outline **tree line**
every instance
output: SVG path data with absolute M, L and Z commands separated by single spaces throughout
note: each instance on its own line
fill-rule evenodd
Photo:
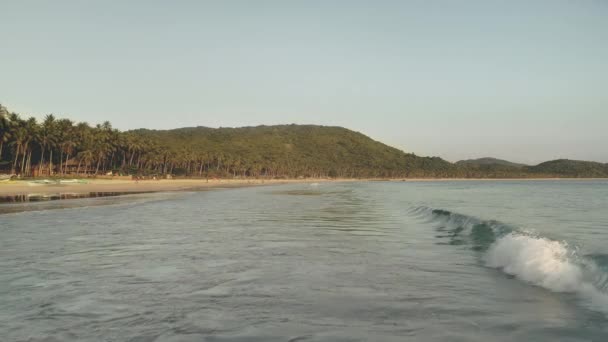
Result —
M 566 160 L 549 161 L 535 166 L 506 165 L 499 163 L 474 163 L 454 164 L 437 157 L 423 157 L 388 146 L 359 133 L 340 127 L 305 125 L 287 125 L 227 128 L 192 127 L 169 130 L 154 130 L 142 129 L 122 132 L 112 127 L 109 122 L 93 125 L 48 115 L 40 122 L 34 118 L 26 118 L 0 105 L 0 173 L 12 173 L 27 177 L 35 176 L 96 175 L 109 173 L 127 175 L 171 175 L 189 177 L 252 177 L 287 178 L 310 177 L 375 178 L 437 177 L 452 178 L 577 177 L 608 177 L 608 164 Z
M 106 122 L 92 126 L 84 122 L 76 123 L 68 119 L 59 119 L 50 113 L 40 123 L 34 117 L 24 118 L 0 105 L 0 170 L 27 177 L 35 175 L 100 174 L 113 171 L 127 173 L 147 168 L 157 161 L 160 150 L 153 142 L 144 140 L 136 135 L 119 131 Z
M 196 127 L 157 131 L 144 129 L 122 132 L 116 129 L 107 121 L 93 126 L 86 123 L 48 115 L 41 121 L 11 112 L 0 105 L 0 172 L 17 174 L 24 177 L 47 176 L 116 174 L 131 175 L 170 175 L 193 177 L 245 177 L 294 178 L 300 177 L 389 178 L 412 176 L 447 177 L 452 174 L 453 165 L 439 158 L 418 157 L 388 146 L 345 128 L 308 125 L 288 125 L 233 128 L 218 128 Z

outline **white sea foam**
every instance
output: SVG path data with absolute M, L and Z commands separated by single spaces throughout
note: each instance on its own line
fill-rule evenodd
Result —
M 486 255 L 486 265 L 491 267 L 500 268 L 506 273 L 532 284 L 557 292 L 567 292 L 576 293 L 590 307 L 608 315 L 608 295 L 595 284 L 606 284 L 606 274 L 591 263 L 587 262 L 579 263 L 576 256 L 570 251 L 565 243 L 518 233 L 511 233 L 499 239 L 491 246 Z
M 532 284 L 557 292 L 566 292 L 575 293 L 592 308 L 608 314 L 608 295 L 602 290 L 606 282 L 606 273 L 600 270 L 591 262 L 580 259 L 574 255 L 565 243 L 518 233 L 511 233 L 497 240 L 490 248 L 486 256 L 486 264 L 491 267 L 500 268 L 506 273 Z
M 584 288 L 582 268 L 573 261 L 571 253 L 564 243 L 543 238 L 521 234 L 511 233 L 497 240 L 490 248 L 486 256 L 486 264 L 491 267 L 500 268 L 505 272 L 527 282 L 558 292 L 580 292 Z
M 413 214 L 423 217 L 430 216 L 432 221 L 439 223 L 440 227 L 460 236 L 468 236 L 475 242 L 477 233 L 474 228 L 481 226 L 490 228 L 493 232 L 496 239 L 489 247 L 484 256 L 486 266 L 496 268 L 525 282 L 556 292 L 563 292 L 574 293 L 589 306 L 608 315 L 608 273 L 593 258 L 577 255 L 576 249 L 569 247 L 567 243 L 537 236 L 496 221 L 485 221 L 469 216 L 451 212 L 446 210 L 423 207 L 418 207 L 411 210 Z

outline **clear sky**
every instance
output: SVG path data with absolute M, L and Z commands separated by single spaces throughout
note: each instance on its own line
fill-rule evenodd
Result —
M 120 130 L 142 127 L 159 129 L 201 125 L 213 127 L 289 123 L 304 123 L 345 126 L 396 147 L 422 155 L 436 155 L 452 160 L 490 156 L 531 163 L 558 158 L 583 159 L 608 162 L 608 1 L 602 0 L 356 1 L 118 1 L 18 1 L 0 0 L 0 102 L 11 110 L 40 118 L 49 113 L 95 124 L 107 120 Z

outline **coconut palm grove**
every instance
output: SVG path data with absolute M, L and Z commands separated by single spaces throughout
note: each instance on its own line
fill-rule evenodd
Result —
M 363 134 L 339 127 L 304 125 L 289 125 L 225 128 L 192 127 L 169 130 L 155 130 L 141 129 L 123 132 L 113 128 L 110 122 L 93 125 L 48 115 L 41 121 L 17 114 L 0 105 L 0 173 L 9 173 L 24 177 L 52 177 L 56 176 L 89 177 L 99 175 L 126 175 L 194 177 L 259 178 L 328 178 L 404 178 L 408 177 L 437 178 L 513 178 L 548 177 L 608 177 L 608 164 L 560 159 L 530 166 L 483 158 L 453 164 L 438 157 L 422 157 L 402 151 L 373 140 Z

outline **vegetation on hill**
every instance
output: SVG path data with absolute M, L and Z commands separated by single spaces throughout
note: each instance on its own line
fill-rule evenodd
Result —
M 600 178 L 604 177 L 608 177 L 608 164 L 604 164 L 596 162 L 571 160 L 565 159 L 560 159 L 556 160 L 548 161 L 537 165 L 528 167 L 526 169 L 530 174 L 541 175 L 559 175 L 563 177 L 596 177 Z
M 109 122 L 93 126 L 47 115 L 41 123 L 34 118 L 24 119 L 0 106 L 0 171 L 16 173 L 25 176 L 72 175 L 91 175 L 108 173 L 162 175 L 168 174 L 193 177 L 339 177 L 372 178 L 435 177 L 505 178 L 520 177 L 608 177 L 608 165 L 600 163 L 560 160 L 529 167 L 506 162 L 461 162 L 453 164 L 437 157 L 420 157 L 377 142 L 362 134 L 344 128 L 307 125 L 288 125 L 228 128 L 193 127 L 168 130 L 151 130 L 143 129 L 121 132 L 113 128 Z
M 373 140 L 359 133 L 342 128 L 307 125 L 289 125 L 215 129 L 203 127 L 198 127 L 159 131 L 142 129 L 124 132 L 113 129 L 109 122 L 92 126 L 85 123 L 76 123 L 49 115 L 40 124 L 33 118 L 25 119 L 0 107 L 0 167 L 6 172 L 13 172 L 24 176 L 58 174 L 103 174 L 109 172 L 129 174 L 172 174 L 180 176 L 219 177 L 371 177 L 380 178 L 403 177 L 448 177 L 453 173 L 454 165 L 439 158 L 420 157 L 406 153 Z
M 527 166 L 524 164 L 516 163 L 505 160 L 494 158 L 488 157 L 484 157 L 484 158 L 461 160 L 455 163 L 457 165 L 462 166 L 485 165 L 498 165 L 516 167 L 522 167 Z

